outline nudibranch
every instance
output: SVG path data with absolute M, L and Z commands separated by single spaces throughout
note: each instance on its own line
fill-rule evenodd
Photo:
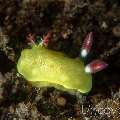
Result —
M 24 78 L 31 82 L 34 85 L 38 87 L 54 87 L 58 89 L 67 91 L 71 90 L 73 91 L 77 91 L 81 93 L 87 93 L 91 90 L 92 86 L 92 73 L 95 73 L 97 70 L 97 72 L 105 68 L 107 65 L 106 63 L 100 60 L 95 60 L 86 66 L 85 66 L 83 61 L 79 58 L 76 59 L 68 57 L 66 54 L 56 51 L 48 49 L 47 46 L 49 42 L 50 36 L 51 38 L 51 33 L 48 33 L 42 40 L 41 44 L 37 45 L 36 46 L 34 38 L 30 33 L 27 38 L 33 45 L 31 49 L 24 49 L 21 53 L 21 55 L 19 59 L 17 64 L 17 68 L 19 73 L 24 76 Z M 92 44 L 92 37 L 93 35 L 91 31 L 86 37 L 83 43 L 83 46 L 81 52 L 81 56 L 84 57 L 88 54 L 91 48 Z

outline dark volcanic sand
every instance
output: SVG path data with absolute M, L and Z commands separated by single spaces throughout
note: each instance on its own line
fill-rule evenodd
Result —
M 120 54 L 120 0 L 0 0 L 0 120 L 120 120 Z M 85 62 L 86 64 L 95 59 L 100 58 L 109 64 L 109 67 L 103 71 L 97 73 L 93 75 L 93 89 L 89 94 L 85 95 L 78 94 L 72 95 L 69 93 L 57 90 L 53 88 L 43 88 L 41 89 L 35 88 L 29 83 L 21 76 L 17 73 L 16 64 L 19 57 L 22 49 L 29 47 L 26 40 L 26 35 L 31 32 L 37 36 L 41 36 L 46 35 L 48 31 L 53 31 L 53 35 L 48 48 L 64 52 L 71 57 L 78 57 L 82 42 L 85 36 L 89 31 L 93 31 L 94 35 L 94 40 L 91 52 Z

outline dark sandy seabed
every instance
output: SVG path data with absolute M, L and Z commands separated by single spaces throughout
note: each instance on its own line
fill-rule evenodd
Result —
M 0 120 L 120 120 L 120 53 L 120 0 L 0 0 Z M 85 36 L 89 31 L 93 31 L 94 35 L 94 40 L 91 52 L 85 62 L 86 64 L 95 59 L 100 58 L 109 64 L 108 68 L 104 70 L 93 75 L 93 86 L 92 90 L 89 94 L 85 95 L 80 94 L 76 93 L 75 95 L 52 88 L 37 88 L 33 87 L 30 83 L 17 73 L 16 64 L 18 59 L 20 55 L 21 50 L 29 47 L 29 46 L 26 40 L 26 36 L 28 33 L 32 33 L 36 36 L 42 36 L 48 34 L 46 33 L 51 30 L 53 31 L 53 37 L 50 42 L 49 48 L 52 49 L 64 52 L 70 56 L 74 58 L 78 56 L 81 46 L 83 40 Z M 62 39 L 64 35 L 65 39 Z

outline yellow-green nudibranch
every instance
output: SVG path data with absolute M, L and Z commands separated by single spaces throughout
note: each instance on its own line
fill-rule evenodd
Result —
M 33 44 L 32 49 L 24 49 L 21 53 L 21 55 L 18 61 L 17 66 L 18 72 L 23 75 L 25 79 L 26 79 L 38 87 L 50 87 L 48 86 L 54 87 L 61 90 L 67 90 L 65 91 L 74 90 L 83 93 L 87 93 L 91 90 L 92 86 L 92 76 L 90 72 L 94 72 L 96 68 L 95 66 L 97 62 L 97 71 L 98 71 L 102 68 L 103 70 L 103 63 L 101 64 L 98 61 L 91 64 L 89 64 L 85 67 L 83 60 L 70 58 L 68 56 L 63 53 L 51 50 L 42 45 L 34 45 Z M 43 43 L 47 43 L 49 37 L 48 36 L 44 39 Z M 86 49 L 85 46 L 83 51 L 87 50 L 88 48 Z M 100 64 L 102 66 L 99 70 L 98 67 L 100 67 Z M 92 69 L 91 65 L 94 66 Z M 87 37 L 91 35 L 90 33 Z M 33 43 L 32 39 L 31 40 Z M 84 44 L 86 41 L 85 39 L 85 41 Z

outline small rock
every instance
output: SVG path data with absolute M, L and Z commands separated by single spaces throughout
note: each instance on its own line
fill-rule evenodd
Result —
M 65 106 L 66 102 L 66 99 L 64 97 L 61 97 L 57 98 L 57 104 L 60 106 Z
M 120 25 L 118 25 L 114 27 L 112 31 L 113 33 L 116 37 L 120 37 Z
M 103 21 L 101 26 L 103 29 L 107 29 L 108 27 L 107 23 L 104 21 Z

